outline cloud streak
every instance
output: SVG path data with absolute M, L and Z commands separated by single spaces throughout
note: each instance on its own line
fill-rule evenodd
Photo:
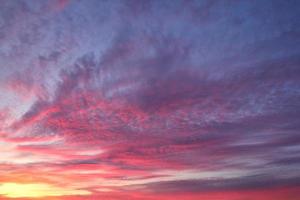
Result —
M 11 1 L 5 3 L 1 17 L 0 29 L 4 43 L 0 56 L 3 61 L 1 69 L 0 90 L 6 93 L 0 103 L 0 149 L 3 155 L 0 159 L 0 183 L 6 192 L 0 191 L 0 198 L 9 198 L 7 186 L 37 186 L 32 190 L 38 193 L 39 187 L 58 188 L 62 195 L 51 195 L 60 200 L 75 199 L 173 199 L 175 194 L 187 200 L 200 199 L 247 199 L 251 200 L 272 199 L 294 199 L 299 193 L 299 128 L 300 121 L 299 52 L 298 3 L 294 1 L 276 1 L 272 3 L 264 1 L 239 2 L 213 1 L 164 1 L 90 2 L 70 1 L 36 2 Z M 82 197 L 76 191 L 83 191 L 86 195 Z M 35 27 L 28 30 L 23 27 Z

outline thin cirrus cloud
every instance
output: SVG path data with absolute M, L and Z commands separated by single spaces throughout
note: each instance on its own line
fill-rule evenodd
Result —
M 0 110 L 0 199 L 21 198 L 35 198 L 64 200 L 71 199 L 171 199 L 175 197 L 188 200 L 201 199 L 248 199 L 252 200 L 271 199 L 296 199 L 299 194 L 300 179 L 299 168 L 300 71 L 299 46 L 299 6 L 297 1 L 244 1 L 240 2 L 220 1 L 61 1 L 2 1 L 0 11 L 0 54 L 1 62 L 0 89 L 1 93 Z M 17 192 L 11 188 L 20 188 Z

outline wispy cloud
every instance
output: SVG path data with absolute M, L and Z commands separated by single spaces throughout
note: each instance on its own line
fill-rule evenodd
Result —
M 14 187 L 23 189 L 30 186 L 34 194 L 46 187 L 51 192 L 59 190 L 61 195 L 47 195 L 54 199 L 173 199 L 175 195 L 183 199 L 221 199 L 228 200 L 295 199 L 299 190 L 299 128 L 300 121 L 299 52 L 299 4 L 294 1 L 245 1 L 241 2 L 219 1 L 128 1 L 124 2 L 80 1 L 4 1 L 0 11 L 0 56 L 1 62 L 0 89 L 3 93 L 0 105 L 0 199 L 13 197 L 10 189 Z

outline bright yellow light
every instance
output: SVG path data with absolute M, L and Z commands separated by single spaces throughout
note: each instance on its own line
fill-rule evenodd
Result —
M 88 195 L 92 193 L 90 192 L 85 190 L 69 189 L 60 188 L 46 184 L 29 184 L 9 183 L 4 183 L 0 185 L 0 195 L 1 195 L 12 198 L 29 197 L 34 198 L 52 196 L 56 196 L 75 195 Z

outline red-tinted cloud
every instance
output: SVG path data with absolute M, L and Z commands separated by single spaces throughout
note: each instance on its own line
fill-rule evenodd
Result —
M 2 153 L 0 160 L 0 183 L 46 183 L 56 188 L 88 191 L 90 195 L 52 197 L 48 199 L 131 199 L 167 199 L 179 198 L 189 200 L 207 199 L 242 200 L 282 199 L 294 200 L 299 190 L 299 115 L 299 47 L 294 45 L 295 33 L 294 10 L 286 5 L 279 6 L 277 1 L 271 5 L 267 3 L 239 3 L 235 5 L 218 1 L 212 3 L 158 2 L 91 3 L 59 1 L 42 4 L 29 3 L 5 5 L 13 10 L 23 8 L 22 13 L 27 13 L 29 17 L 24 20 L 24 24 L 35 25 L 35 32 L 28 32 L 29 36 L 17 34 L 23 42 L 19 46 L 11 40 L 7 48 L 17 46 L 18 51 L 6 52 L 12 57 L 18 58 L 26 65 L 20 69 L 6 70 L 3 83 L 5 89 L 16 95 L 21 104 L 25 99 L 29 107 L 25 112 L 18 106 L 10 106 L 0 117 L 0 149 Z M 270 17 L 265 16 L 264 7 L 280 11 L 283 6 L 289 14 L 279 13 L 280 19 L 270 11 Z M 26 59 L 19 54 L 29 46 L 34 49 Z M 12 120 L 7 113 L 19 113 Z M 47 13 L 49 8 L 64 12 Z M 16 30 L 24 30 L 17 23 Z M 225 8 L 233 11 L 228 14 Z M 196 16 L 202 19 L 192 20 Z M 77 48 L 66 48 L 72 45 Z

